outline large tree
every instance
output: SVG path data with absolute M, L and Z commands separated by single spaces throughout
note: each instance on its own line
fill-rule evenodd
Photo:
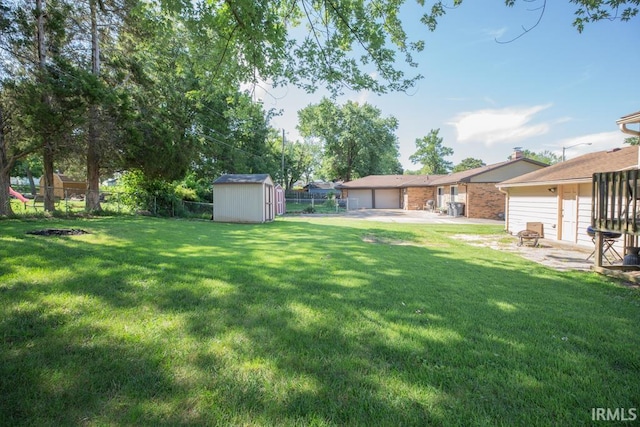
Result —
M 444 158 L 453 154 L 453 149 L 443 145 L 443 138 L 439 136 L 439 129 L 432 129 L 427 136 L 415 140 L 417 151 L 408 158 L 414 163 L 422 165 L 421 173 L 426 174 L 445 174 L 451 171 L 453 163 Z
M 526 149 L 521 152 L 523 157 L 544 163 L 550 165 L 561 162 L 562 160 L 562 156 L 556 154 L 548 150 L 544 150 L 539 152 L 534 152 Z
M 336 104 L 325 97 L 320 103 L 308 106 L 298 112 L 299 118 L 299 130 L 304 138 L 319 138 L 323 143 L 324 160 L 331 179 L 341 179 L 346 181 L 373 174 L 402 173 L 398 158 L 399 154 L 396 133 L 398 122 L 394 117 L 382 117 L 380 110 L 366 103 L 362 105 L 351 101 L 342 106 Z
M 478 167 L 487 166 L 482 160 L 469 157 L 462 160 L 459 164 L 455 165 L 452 171 L 453 173 L 478 168 Z

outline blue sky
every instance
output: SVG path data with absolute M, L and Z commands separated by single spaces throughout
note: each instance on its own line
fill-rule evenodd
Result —
M 571 24 L 575 7 L 566 0 L 549 0 L 541 23 L 533 30 L 511 43 L 498 43 L 494 40 L 508 41 L 522 33 L 522 27 L 530 27 L 537 21 L 539 13 L 531 10 L 536 4 L 519 1 L 516 8 L 507 8 L 502 1 L 482 2 L 469 0 L 440 19 L 438 28 L 432 33 L 419 23 L 420 10 L 413 0 L 408 0 L 403 22 L 410 37 L 425 39 L 426 49 L 415 57 L 420 66 L 416 70 L 405 67 L 408 73 L 420 73 L 425 77 L 409 92 L 378 95 L 366 92 L 347 93 L 337 101 L 342 104 L 347 100 L 366 102 L 379 108 L 384 116 L 395 116 L 400 123 L 397 132 L 402 164 L 405 169 L 420 169 L 408 160 L 415 151 L 415 140 L 428 134 L 431 129 L 439 129 L 444 145 L 453 149 L 455 153 L 446 159 L 456 164 L 466 157 L 478 158 L 489 164 L 505 161 L 515 146 L 536 152 L 548 150 L 561 155 L 563 147 L 582 144 L 566 150 L 568 159 L 587 152 L 604 150 L 622 146 L 625 135 L 617 129 L 616 120 L 623 116 L 640 110 L 640 53 L 640 17 L 628 23 L 606 21 L 588 25 L 581 35 Z M 301 138 L 296 130 L 297 111 L 320 100 L 326 92 L 311 94 L 290 87 L 269 89 L 269 93 L 258 94 L 266 108 L 282 109 L 282 115 L 273 119 L 272 126 L 285 129 L 288 142 Z

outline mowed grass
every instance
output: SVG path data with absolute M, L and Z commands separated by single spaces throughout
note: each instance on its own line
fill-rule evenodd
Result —
M 314 425 L 319 426 L 364 425 L 591 425 L 592 408 L 640 408 L 640 293 L 594 273 L 556 272 L 508 253 L 471 246 L 450 237 L 456 234 L 499 234 L 498 226 L 389 224 L 333 218 L 291 218 L 260 225 L 240 225 L 136 217 L 100 218 L 88 220 L 0 220 L 0 423 L 7 425 Z M 44 237 L 25 234 L 43 228 L 81 228 L 91 234 L 62 237 Z

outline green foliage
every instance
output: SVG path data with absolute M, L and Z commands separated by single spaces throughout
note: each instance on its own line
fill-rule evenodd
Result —
M 633 145 L 631 146 L 640 145 L 640 137 L 634 136 L 636 137 L 631 137 L 625 138 L 624 143 L 624 144 Z
M 177 192 L 177 186 L 164 180 L 148 178 L 140 170 L 132 170 L 123 174 L 120 181 L 123 192 L 121 200 L 123 204 L 133 210 L 141 210 L 146 211 L 163 216 L 173 216 L 175 210 L 180 198 Z M 188 192 L 185 188 L 184 192 Z
M 482 160 L 473 158 L 465 158 L 457 165 L 453 168 L 452 172 L 459 172 L 472 169 L 478 168 L 486 165 Z
M 453 165 L 452 162 L 445 160 L 444 157 L 449 156 L 453 154 L 453 149 L 443 146 L 443 138 L 438 136 L 439 129 L 432 129 L 428 135 L 415 140 L 417 151 L 408 158 L 415 164 L 422 164 L 421 174 L 444 174 L 449 173 Z
M 348 181 L 356 178 L 374 174 L 394 174 L 403 171 L 398 160 L 399 155 L 397 139 L 395 132 L 398 126 L 397 118 L 391 117 L 383 118 L 380 110 L 368 104 L 360 105 L 350 100 L 341 107 L 328 99 L 324 98 L 319 104 L 309 106 L 299 111 L 299 129 L 304 138 L 316 138 L 323 143 L 323 157 L 330 179 L 342 179 Z
M 192 190 L 195 194 L 195 198 L 182 198 L 185 200 L 190 200 L 206 202 L 212 202 L 212 180 L 210 180 L 205 177 L 199 177 L 195 172 L 191 172 L 182 180 L 181 184 L 184 188 Z
M 577 8 L 574 13 L 574 20 L 572 24 L 580 34 L 584 30 L 585 25 L 605 20 L 613 20 L 618 19 L 622 22 L 627 22 L 638 15 L 640 0 L 569 0 L 569 2 L 575 4 Z M 421 20 L 432 32 L 436 29 L 438 21 L 446 13 L 447 9 L 452 9 L 462 4 L 463 0 L 454 0 L 452 5 L 446 2 L 438 1 L 433 4 L 429 13 L 425 13 Z M 542 7 L 531 8 L 532 12 L 539 13 L 541 19 L 544 17 L 546 0 L 542 0 Z M 512 7 L 519 1 L 517 0 L 505 0 L 505 5 Z M 529 2 L 532 0 L 520 0 L 523 2 Z
M 562 156 L 556 154 L 548 150 L 546 150 L 539 152 L 534 152 L 525 149 L 522 152 L 523 157 L 527 158 L 544 163 L 550 165 L 561 162 L 562 160 Z
M 335 208 L 336 206 L 336 197 L 335 193 L 330 193 L 327 198 L 327 199 L 324 203 L 325 207 L 331 208 Z

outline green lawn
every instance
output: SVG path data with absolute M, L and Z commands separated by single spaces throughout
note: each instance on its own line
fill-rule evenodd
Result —
M 591 425 L 592 408 L 640 408 L 640 293 L 594 273 L 553 271 L 509 253 L 475 247 L 448 237 L 457 233 L 499 233 L 499 226 L 389 224 L 333 218 L 290 218 L 263 225 L 237 225 L 140 217 L 105 217 L 87 220 L 0 220 L 0 424 L 15 425 L 331 425 L 395 426 L 408 425 Z M 24 233 L 45 228 L 80 228 L 92 234 L 62 237 L 41 237 Z

